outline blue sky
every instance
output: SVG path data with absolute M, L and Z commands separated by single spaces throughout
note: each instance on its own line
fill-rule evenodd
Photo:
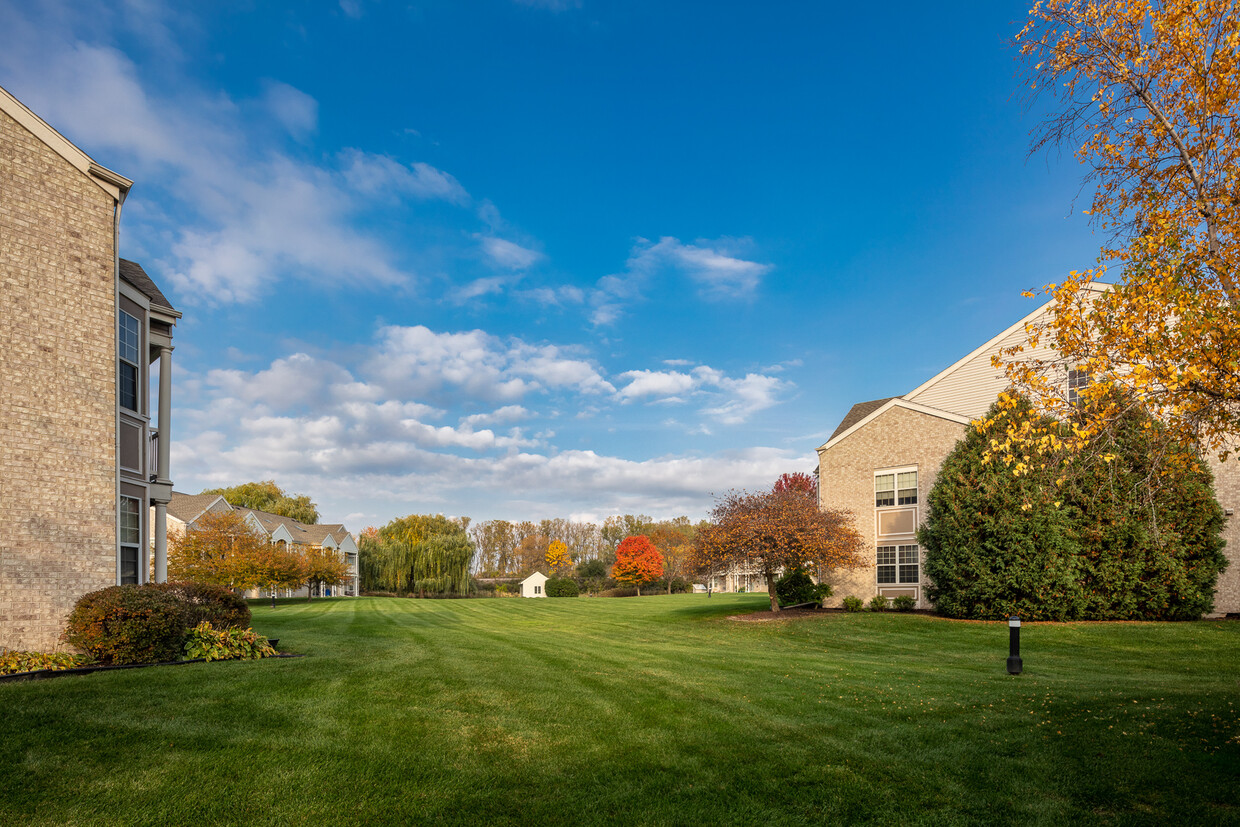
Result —
M 854 402 L 907 392 L 1033 308 L 1019 293 L 1093 263 L 1099 245 L 1078 204 L 1081 169 L 1070 155 L 1026 156 L 1038 109 L 1027 109 L 1010 40 L 1027 10 L 1023 1 L 955 2 L 950 13 L 923 3 L 693 3 L 544 0 L 276 3 L 0 3 L 0 83 L 101 163 L 137 181 L 122 216 L 122 256 L 139 261 L 185 315 L 176 332 L 173 465 L 178 491 L 269 478 L 318 501 L 325 519 L 358 528 L 417 511 L 513 519 L 626 513 L 705 516 L 716 492 L 766 486 L 782 472 L 812 470 L 815 452 Z

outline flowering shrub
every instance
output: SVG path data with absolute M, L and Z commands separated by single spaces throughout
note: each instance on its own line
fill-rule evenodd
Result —
M 91 659 L 86 655 L 76 655 L 68 653 L 46 653 L 26 651 L 7 651 L 0 655 L 0 675 L 42 670 L 63 670 L 83 666 L 89 663 Z
M 186 608 L 178 598 L 168 592 L 135 585 L 111 586 L 85 595 L 78 601 L 70 615 L 63 639 L 88 652 L 103 664 L 149 663 L 173 660 L 179 656 L 186 629 Z
M 201 658 L 208 661 L 238 659 L 246 660 L 273 656 L 278 653 L 269 643 L 267 638 L 251 629 L 230 628 L 221 630 L 214 629 L 208 621 L 202 621 L 190 631 L 185 641 L 184 650 L 185 657 L 189 659 Z

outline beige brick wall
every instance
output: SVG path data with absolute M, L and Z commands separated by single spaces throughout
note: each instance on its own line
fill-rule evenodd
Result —
M 115 328 L 113 198 L 4 113 L 0 111 L 0 305 L 0 467 L 0 647 L 42 649 L 55 647 L 67 612 L 83 593 L 116 583 Z
M 1228 569 L 1219 577 L 1215 597 L 1215 612 L 1240 613 L 1240 460 L 1234 457 L 1223 463 L 1212 457 L 1210 461 L 1211 470 L 1215 476 L 1216 497 L 1223 509 L 1233 509 L 1233 516 L 1227 517 L 1224 535 L 1227 545 L 1225 552 L 1230 562 Z
M 823 507 L 843 508 L 854 513 L 857 527 L 865 541 L 867 566 L 856 570 L 838 570 L 828 580 L 833 588 L 833 596 L 826 605 L 838 606 L 845 595 L 853 595 L 867 600 L 877 593 L 876 542 L 873 472 L 880 469 L 916 465 L 918 469 L 918 519 L 924 521 L 926 500 L 943 461 L 966 431 L 964 425 L 895 406 L 819 456 L 820 502 Z M 919 607 L 926 607 L 923 576 Z

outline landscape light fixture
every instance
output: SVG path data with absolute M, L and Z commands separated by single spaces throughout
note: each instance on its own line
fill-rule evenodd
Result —
M 1007 660 L 1007 670 L 1009 674 L 1017 675 L 1022 673 L 1022 660 L 1020 656 L 1020 630 L 1021 622 L 1019 616 L 1013 615 L 1008 619 L 1009 631 L 1009 656 Z

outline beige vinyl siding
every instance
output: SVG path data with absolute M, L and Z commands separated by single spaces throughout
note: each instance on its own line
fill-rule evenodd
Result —
M 975 419 L 983 415 L 1008 383 L 1001 371 L 992 365 L 990 358 L 1001 349 L 1023 343 L 1027 336 L 1022 326 L 985 350 L 977 353 L 936 381 L 905 398 L 923 405 Z M 1053 359 L 1057 353 L 1051 348 L 1044 345 L 1026 354 L 1032 358 Z

